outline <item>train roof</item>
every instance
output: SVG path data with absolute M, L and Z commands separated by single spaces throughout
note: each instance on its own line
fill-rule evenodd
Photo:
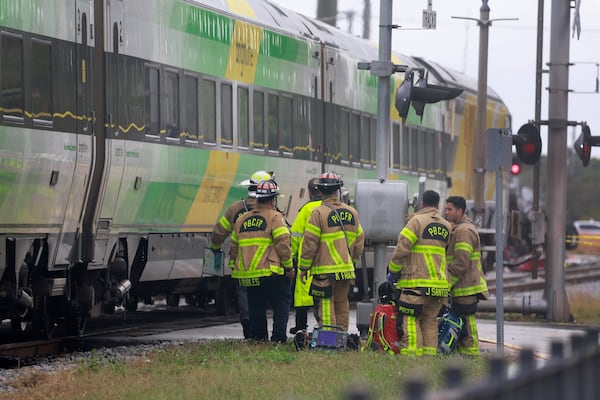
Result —
M 378 56 L 378 44 L 350 34 L 323 22 L 279 6 L 274 2 L 267 0 L 246 0 L 252 11 L 244 13 L 239 10 L 231 8 L 224 0 L 186 0 L 186 1 L 204 6 L 250 21 L 256 21 L 272 30 L 282 32 L 292 36 L 323 43 L 334 48 L 351 53 L 356 58 L 367 61 L 377 60 Z M 428 60 L 418 56 L 408 56 L 394 51 L 394 56 L 410 66 L 422 66 L 428 70 L 436 82 L 429 82 L 459 87 L 473 93 L 477 93 L 477 80 L 462 73 L 442 65 L 437 62 Z M 488 97 L 502 102 L 496 91 L 488 87 Z

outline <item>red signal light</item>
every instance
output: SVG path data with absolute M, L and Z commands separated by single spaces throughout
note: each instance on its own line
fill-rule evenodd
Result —
M 511 166 L 511 174 L 514 175 L 519 175 L 521 171 L 521 165 L 517 163 L 513 163 Z

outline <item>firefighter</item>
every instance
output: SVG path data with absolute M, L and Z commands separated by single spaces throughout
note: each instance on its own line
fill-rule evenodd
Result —
M 339 191 L 343 183 L 339 176 L 332 172 L 322 174 L 317 185 L 323 196 L 322 204 L 313 210 L 306 225 L 300 253 L 299 266 L 302 282 L 306 282 L 309 273 L 314 277 L 310 287 L 310 293 L 316 299 L 319 321 L 320 325 L 329 325 L 340 326 L 347 331 L 349 324 L 349 304 L 348 295 L 355 278 L 355 264 L 360 258 L 364 249 L 365 236 L 356 210 L 340 201 L 339 196 Z
M 234 224 L 241 215 L 253 209 L 256 204 L 256 189 L 257 185 L 260 181 L 272 179 L 272 175 L 265 171 L 257 171 L 252 174 L 250 178 L 240 182 L 240 186 L 248 186 L 248 192 L 247 197 L 236 202 L 229 206 L 224 215 L 220 218 L 213 231 L 210 247 L 215 254 L 223 252 L 221 247 L 223 243 L 232 232 Z M 240 316 L 240 322 L 242 326 L 244 338 L 248 339 L 252 337 L 249 316 L 247 295 L 245 286 L 236 285 L 236 294 Z M 231 267 L 233 263 L 233 259 L 229 259 L 229 266 Z
M 257 207 L 238 218 L 233 230 L 230 247 L 230 259 L 233 260 L 232 277 L 238 279 L 240 285 L 247 288 L 250 322 L 253 339 L 262 342 L 268 339 L 267 317 L 266 310 L 269 303 L 273 309 L 273 324 L 271 341 L 275 343 L 285 343 L 287 339 L 286 333 L 291 300 L 291 281 L 294 277 L 290 239 L 290 233 L 284 217 L 276 208 L 276 199 L 279 193 L 277 185 L 272 179 L 258 183 L 256 190 Z
M 402 318 L 401 322 L 402 336 L 400 345 L 402 354 L 420 355 L 425 354 L 436 354 L 438 342 L 438 326 L 437 317 L 443 305 L 447 304 L 449 287 L 446 275 L 446 247 L 451 229 L 450 225 L 438 211 L 439 203 L 439 193 L 427 189 L 422 196 L 422 208 L 410 217 L 405 226 L 399 234 L 396 247 L 388 268 L 401 293 L 398 302 L 399 314 Z
M 291 245 L 295 269 L 297 268 L 302 239 L 306 224 L 310 216 L 313 209 L 321 205 L 322 201 L 322 195 L 318 188 L 319 178 L 314 177 L 309 180 L 307 188 L 308 190 L 309 200 L 299 209 L 297 217 L 291 227 Z M 295 310 L 295 326 L 290 329 L 290 334 L 295 334 L 299 331 L 307 329 L 307 315 L 308 311 L 314 304 L 313 298 L 309 293 L 309 288 L 313 278 L 309 274 L 304 284 L 300 278 L 300 274 L 296 271 L 296 277 L 293 287 L 293 303 Z
M 477 328 L 475 320 L 475 314 L 477 310 L 478 299 L 487 299 L 489 295 L 487 284 L 483 273 L 481 261 L 481 247 L 479 234 L 475 226 L 465 214 L 466 202 L 462 196 L 451 196 L 446 199 L 445 215 L 447 220 L 453 224 L 447 249 L 447 258 L 448 278 L 450 285 L 450 301 L 452 311 L 463 319 L 464 323 L 463 331 L 458 344 L 458 351 L 462 354 L 477 357 L 479 356 L 479 345 Z

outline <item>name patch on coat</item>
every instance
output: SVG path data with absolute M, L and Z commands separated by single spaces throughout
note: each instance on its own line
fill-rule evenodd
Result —
M 423 233 L 423 239 L 431 239 L 446 242 L 448 241 L 449 232 L 447 228 L 443 224 L 437 223 L 432 223 L 427 225 Z
M 261 216 L 253 216 L 244 220 L 240 229 L 240 232 L 263 231 L 265 231 L 267 225 L 265 219 Z
M 336 226 L 340 226 L 340 220 L 345 225 L 355 225 L 355 219 L 352 213 L 344 209 L 338 209 L 336 213 L 332 211 L 329 215 L 327 221 L 328 219 L 328 226 L 331 227 Z M 337 217 L 339 213 L 339 218 Z

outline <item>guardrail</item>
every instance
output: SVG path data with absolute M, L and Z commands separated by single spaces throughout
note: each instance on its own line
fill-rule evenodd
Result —
M 542 366 L 537 369 L 533 349 L 524 349 L 520 352 L 514 373 L 508 374 L 509 361 L 500 355 L 491 357 L 489 361 L 489 372 L 486 378 L 474 384 L 465 385 L 463 368 L 458 366 L 451 366 L 444 371 L 445 387 L 437 393 L 428 394 L 426 390 L 426 381 L 421 378 L 409 378 L 406 383 L 403 399 L 410 400 L 532 400 L 540 399 L 547 400 L 575 399 L 580 400 L 600 400 L 600 351 L 598 330 L 587 330 L 585 334 L 572 335 L 570 341 L 570 351 L 566 351 L 564 343 L 560 341 L 553 341 L 551 345 L 551 358 Z M 369 394 L 349 393 L 347 399 L 358 400 L 374 399 Z

